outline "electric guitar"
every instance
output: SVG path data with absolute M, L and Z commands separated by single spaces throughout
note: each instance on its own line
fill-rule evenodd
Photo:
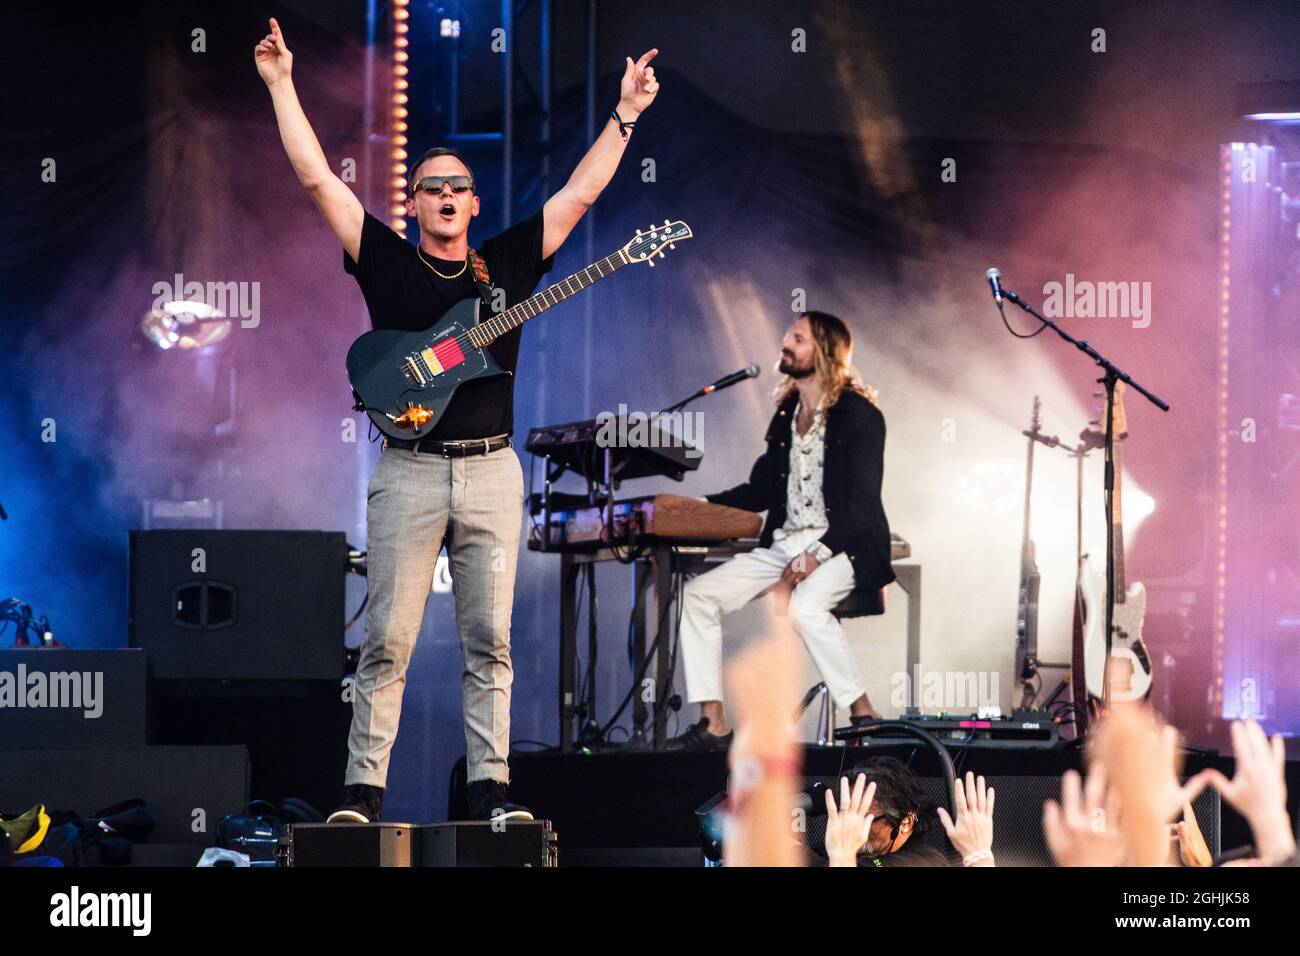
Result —
M 1030 537 L 1031 497 L 1033 481 L 1033 461 L 1036 438 L 1041 432 L 1041 400 L 1035 395 L 1033 402 L 1030 428 L 1027 434 L 1028 438 L 1022 547 L 1020 567 L 1020 582 L 1017 613 L 1016 680 L 1022 684 L 1022 709 L 1029 709 L 1033 699 L 1032 679 L 1038 668 L 1037 649 L 1038 600 L 1041 578 L 1036 562 L 1034 544 Z
M 346 362 L 348 377 L 357 399 L 356 409 L 364 410 L 382 433 L 391 438 L 410 440 L 422 438 L 438 423 L 460 384 L 507 374 L 486 350 L 493 340 L 634 261 L 654 265 L 653 259 L 693 235 L 687 223 L 665 221 L 663 225 L 636 232 L 635 237 L 618 250 L 577 273 L 480 322 L 481 297 L 475 296 L 456 303 L 424 331 L 374 330 L 361 335 L 350 347 Z
M 1125 384 L 1119 381 L 1116 386 L 1113 413 L 1114 449 L 1114 486 L 1112 496 L 1115 586 L 1110 667 L 1106 666 L 1105 633 L 1107 586 L 1105 555 L 1091 556 L 1084 561 L 1080 574 L 1080 584 L 1085 610 L 1083 644 L 1084 679 L 1087 694 L 1105 700 L 1105 684 L 1110 681 L 1110 701 L 1131 701 L 1145 699 L 1152 691 L 1153 679 L 1150 658 L 1141 636 L 1146 604 L 1146 592 L 1141 582 L 1125 587 L 1124 552 L 1122 529 L 1122 438 L 1128 434 L 1122 396 Z

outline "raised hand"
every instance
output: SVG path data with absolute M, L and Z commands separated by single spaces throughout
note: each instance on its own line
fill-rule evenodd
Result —
M 1086 785 L 1082 785 L 1080 775 L 1071 769 L 1062 776 L 1062 803 L 1051 800 L 1045 801 L 1043 823 L 1047 845 L 1058 865 L 1065 867 L 1113 867 L 1121 864 L 1125 848 L 1123 838 L 1117 825 L 1118 802 L 1114 794 L 1108 794 L 1104 768 L 1099 765 L 1088 776 Z
M 628 111 L 643 112 L 653 101 L 659 89 L 659 85 L 655 77 L 653 67 L 647 66 L 658 54 L 658 49 L 651 49 L 644 54 L 634 63 L 630 57 L 626 58 L 626 65 L 620 88 L 620 113 L 625 120 L 629 118 L 624 108 Z
M 993 817 L 995 789 L 987 787 L 983 776 L 976 778 L 973 772 L 968 771 L 964 782 L 958 781 L 955 791 L 954 807 L 957 817 L 955 824 L 944 807 L 937 808 L 937 814 L 954 848 L 961 854 L 965 866 L 993 866 L 994 862 L 991 849 L 993 840 Z
M 875 781 L 867 784 L 866 775 L 860 773 L 851 790 L 847 776 L 840 778 L 840 800 L 838 808 L 831 787 L 825 790 L 827 813 L 825 844 L 830 866 L 837 867 L 857 866 L 857 854 L 868 841 L 874 817 L 870 812 L 876 789 Z
M 1183 809 L 1183 818 L 1171 827 L 1172 838 L 1177 841 L 1177 852 L 1184 867 L 1209 867 L 1213 865 L 1213 859 L 1203 835 L 1191 804 L 1187 802 Z
M 1296 847 L 1286 809 L 1285 751 L 1283 738 L 1279 735 L 1269 740 L 1256 721 L 1237 721 L 1230 725 L 1236 766 L 1233 778 L 1229 780 L 1217 770 L 1207 770 L 1202 774 L 1227 802 L 1242 814 L 1250 824 L 1260 858 L 1268 864 L 1283 862 L 1295 854 Z
M 758 641 L 732 659 L 724 671 L 727 698 L 731 703 L 737 731 L 727 758 L 731 769 L 729 792 L 734 808 L 723 833 L 727 866 L 799 866 L 802 854 L 790 830 L 790 795 L 798 790 L 801 761 L 791 703 L 799 697 L 796 679 L 800 641 L 791 628 L 778 619 L 773 635 Z
M 255 46 L 255 63 L 259 74 L 268 87 L 291 76 L 293 56 L 285 44 L 282 33 L 276 19 L 272 17 L 269 22 L 271 32 Z
M 1109 783 L 1116 791 L 1124 813 L 1121 826 L 1126 842 L 1125 862 L 1129 865 L 1152 866 L 1167 862 L 1169 846 L 1168 827 L 1186 803 L 1194 799 L 1209 782 L 1204 772 L 1179 785 L 1178 775 L 1181 766 L 1177 730 L 1163 724 L 1150 708 L 1140 704 L 1126 703 L 1114 706 L 1101 723 L 1097 733 L 1095 753 L 1098 763 L 1104 765 Z

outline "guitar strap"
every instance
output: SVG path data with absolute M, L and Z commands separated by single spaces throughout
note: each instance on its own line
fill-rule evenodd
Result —
M 475 249 L 470 248 L 468 253 L 470 265 L 473 273 L 473 281 L 484 306 L 490 311 L 492 307 L 492 286 L 487 265 L 481 255 Z

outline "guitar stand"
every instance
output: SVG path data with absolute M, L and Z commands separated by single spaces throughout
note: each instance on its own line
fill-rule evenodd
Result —
M 1033 452 L 1035 443 L 1051 448 L 1062 447 L 1068 455 L 1075 453 L 1063 445 L 1058 437 L 1045 435 L 1040 429 L 1041 402 L 1035 395 L 1030 429 L 1020 432 L 1031 441 L 1027 448 L 1024 517 L 1024 538 L 1021 561 L 1022 619 L 1018 622 L 1017 659 L 1018 673 L 1015 681 L 1021 688 L 1020 710 L 1028 711 L 1033 709 L 1034 701 L 1041 689 L 1035 690 L 1031 683 L 1041 669 L 1063 669 L 1068 675 L 1072 667 L 1071 663 L 1050 662 L 1039 659 L 1037 655 L 1037 581 L 1031 591 L 1026 592 L 1026 584 L 1030 576 L 1038 578 L 1037 565 L 1032 549 L 1031 528 L 1031 506 L 1033 482 Z M 1040 709 L 1045 711 L 1070 683 L 1068 676 L 1063 678 Z M 1028 606 L 1031 595 L 1035 606 L 1032 628 Z M 1021 640 L 1024 642 L 1024 660 L 1020 659 Z
M 1145 397 L 1160 410 L 1167 412 L 1170 406 L 1120 369 L 1085 341 L 1073 337 L 1053 321 L 1042 315 L 1015 293 L 1004 289 L 1001 297 L 1010 301 L 1051 329 L 1063 340 L 1085 353 L 1103 372 L 1102 378 L 1096 380 L 1105 386 L 1106 395 L 1104 497 L 1107 531 L 1107 546 L 1106 565 L 1107 587 L 1105 633 L 1105 669 L 1109 670 L 1112 648 L 1112 632 L 1115 598 L 1115 564 L 1112 501 L 1114 485 L 1114 396 L 1117 381 L 1121 381 Z M 1103 674 L 1103 705 L 1109 708 L 1110 698 L 1109 682 Z

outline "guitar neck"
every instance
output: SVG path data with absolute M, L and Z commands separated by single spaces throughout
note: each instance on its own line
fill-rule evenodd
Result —
M 1124 603 L 1126 591 L 1124 555 L 1123 523 L 1122 512 L 1122 443 L 1117 437 L 1113 446 L 1114 483 L 1112 499 L 1114 553 L 1115 603 Z
M 1033 475 L 1034 439 L 1030 438 L 1028 442 L 1026 470 L 1026 482 L 1023 515 L 1023 529 L 1021 563 L 1022 584 L 1025 576 L 1033 570 L 1033 558 L 1030 534 L 1031 498 Z
M 468 337 L 475 347 L 484 348 L 499 337 L 584 289 L 609 276 L 630 262 L 621 249 L 535 294 L 487 320 L 469 330 Z

